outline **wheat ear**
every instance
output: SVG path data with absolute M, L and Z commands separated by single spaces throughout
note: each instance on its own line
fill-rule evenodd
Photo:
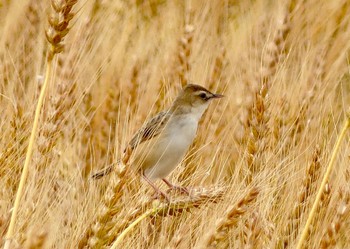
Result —
M 45 231 L 40 231 L 36 233 L 32 232 L 27 235 L 27 237 L 28 237 L 24 247 L 26 249 L 40 249 L 45 248 L 48 235 L 49 234 Z
M 163 216 L 174 216 L 182 213 L 183 212 L 189 211 L 193 208 L 197 208 L 201 205 L 204 205 L 210 202 L 215 203 L 220 199 L 221 199 L 224 192 L 226 188 L 208 188 L 210 189 L 193 190 L 190 197 L 181 198 L 174 200 L 169 203 L 161 203 L 148 210 L 140 216 L 134 221 L 123 231 L 121 233 L 116 239 L 110 248 L 111 249 L 116 249 L 121 242 L 124 238 L 135 226 L 148 217 Z
M 50 44 L 50 49 L 47 56 L 47 60 L 44 84 L 41 89 L 35 113 L 32 129 L 26 154 L 26 156 L 17 192 L 8 230 L 4 247 L 4 249 L 9 249 L 14 233 L 14 227 L 18 213 L 19 205 L 24 192 L 24 188 L 29 170 L 29 166 L 32 157 L 35 140 L 37 134 L 40 115 L 50 78 L 52 71 L 52 64 L 54 55 L 64 50 L 62 42 L 68 31 L 68 25 L 73 16 L 71 9 L 78 0 L 68 0 L 59 2 L 53 1 L 51 2 L 52 8 L 52 15 L 49 19 L 50 25 L 46 33 L 47 40 Z
M 317 145 L 312 157 L 312 161 L 307 170 L 303 181 L 302 188 L 298 195 L 297 200 L 287 219 L 287 222 L 280 240 L 278 243 L 285 248 L 289 245 L 291 239 L 296 239 L 300 226 L 300 222 L 302 215 L 309 200 L 312 195 L 314 185 L 316 185 L 319 178 L 321 168 L 320 157 L 321 152 L 319 147 Z M 278 248 L 277 244 L 275 248 Z
M 341 143 L 343 140 L 345 136 L 346 132 L 350 126 L 350 117 L 349 113 L 348 113 L 342 129 L 340 134 L 337 140 L 332 153 L 330 161 L 328 165 L 327 169 L 320 186 L 318 190 L 316 198 L 314 202 L 306 223 L 299 240 L 296 248 L 301 249 L 306 238 L 308 234 L 309 228 L 313 219 L 316 214 L 316 210 L 323 194 L 323 191 L 334 166 L 337 155 L 340 148 Z
M 256 199 L 260 191 L 256 188 L 253 189 L 237 203 L 227 208 L 225 216 L 219 220 L 214 230 L 210 231 L 205 236 L 203 240 L 203 244 L 196 248 L 218 248 L 220 242 L 223 242 L 228 239 L 228 234 L 229 229 L 236 226 L 240 218 L 248 211 L 247 207 L 251 205 Z
M 341 240 L 340 238 L 339 238 L 341 234 L 340 231 L 345 228 L 346 221 L 347 215 L 349 212 L 350 196 L 350 192 L 346 191 L 343 195 L 344 189 L 340 189 L 340 202 L 338 205 L 337 212 L 331 223 L 328 226 L 325 233 L 323 235 L 322 239 L 321 239 L 319 247 L 323 249 L 332 248 L 336 246 Z
M 192 44 L 194 32 L 195 29 L 192 23 L 193 11 L 191 5 L 191 1 L 187 1 L 185 7 L 185 21 L 183 35 L 179 41 L 178 64 L 179 64 L 177 72 L 177 74 L 179 78 L 182 85 L 183 86 L 187 84 L 189 80 L 189 73 L 191 69 L 190 59 L 192 51 Z

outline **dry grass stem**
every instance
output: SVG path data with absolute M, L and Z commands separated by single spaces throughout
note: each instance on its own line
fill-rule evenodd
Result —
M 327 169 L 323 178 L 316 197 L 309 215 L 308 216 L 305 226 L 303 229 L 301 236 L 298 242 L 297 247 L 299 249 L 301 249 L 309 231 L 309 227 L 311 224 L 316 213 L 316 210 L 322 197 L 329 177 L 333 169 L 341 144 L 350 125 L 350 116 L 347 116 L 341 131 L 338 137 L 332 153 L 331 158 L 327 167 Z
M 37 106 L 35 113 L 34 122 L 29 142 L 27 150 L 26 157 L 24 164 L 18 189 L 14 205 L 12 212 L 10 223 L 7 234 L 7 240 L 5 245 L 5 249 L 10 248 L 10 244 L 13 236 L 14 231 L 14 227 L 18 212 L 19 205 L 23 194 L 24 189 L 27 176 L 28 176 L 29 166 L 32 156 L 34 143 L 36 136 L 39 119 L 40 114 L 43 103 L 43 100 L 45 96 L 46 90 L 51 72 L 51 63 L 49 63 L 47 67 L 46 73 L 45 84 L 44 84 L 40 94 Z

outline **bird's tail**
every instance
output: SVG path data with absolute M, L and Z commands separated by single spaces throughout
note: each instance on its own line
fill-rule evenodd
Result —
M 92 175 L 91 177 L 96 180 L 101 178 L 106 175 L 110 174 L 113 170 L 114 164 L 112 164 L 110 165 L 98 172 Z
M 109 165 L 100 171 L 92 175 L 91 177 L 96 180 L 101 178 L 106 175 L 110 174 L 113 170 L 114 166 L 120 163 L 127 164 L 128 160 L 129 161 L 132 151 L 133 150 L 129 147 L 127 147 L 124 152 L 124 154 L 121 160 L 119 160 L 116 162 Z

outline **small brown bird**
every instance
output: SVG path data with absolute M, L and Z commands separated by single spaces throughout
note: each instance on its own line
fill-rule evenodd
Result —
M 190 84 L 184 87 L 168 110 L 159 113 L 145 124 L 133 137 L 129 143 L 127 148 L 132 151 L 131 160 L 131 164 L 139 170 L 144 178 L 154 189 L 158 194 L 168 199 L 168 198 L 159 188 L 154 185 L 153 180 L 162 179 L 170 188 L 182 191 L 188 194 L 188 190 L 183 187 L 173 186 L 166 178 L 182 160 L 189 148 L 195 138 L 199 121 L 212 99 L 220 98 L 224 95 L 212 93 L 200 85 Z M 97 179 L 111 172 L 112 166 L 94 175 L 93 178 Z

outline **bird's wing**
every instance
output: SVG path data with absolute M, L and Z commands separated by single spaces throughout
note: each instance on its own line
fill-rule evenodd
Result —
M 152 138 L 157 136 L 161 133 L 169 119 L 171 115 L 168 111 L 164 111 L 159 113 L 148 121 L 133 137 L 129 143 L 127 149 L 126 147 L 125 151 L 126 155 L 129 148 L 132 151 L 140 144 Z M 105 175 L 111 173 L 114 167 L 114 164 L 113 164 L 98 172 L 93 175 L 92 176 L 93 179 L 99 179 Z
M 133 137 L 129 143 L 130 150 L 134 150 L 137 146 L 145 141 L 146 141 L 159 135 L 165 126 L 169 119 L 171 115 L 168 111 L 164 111 L 159 113 L 148 121 Z

